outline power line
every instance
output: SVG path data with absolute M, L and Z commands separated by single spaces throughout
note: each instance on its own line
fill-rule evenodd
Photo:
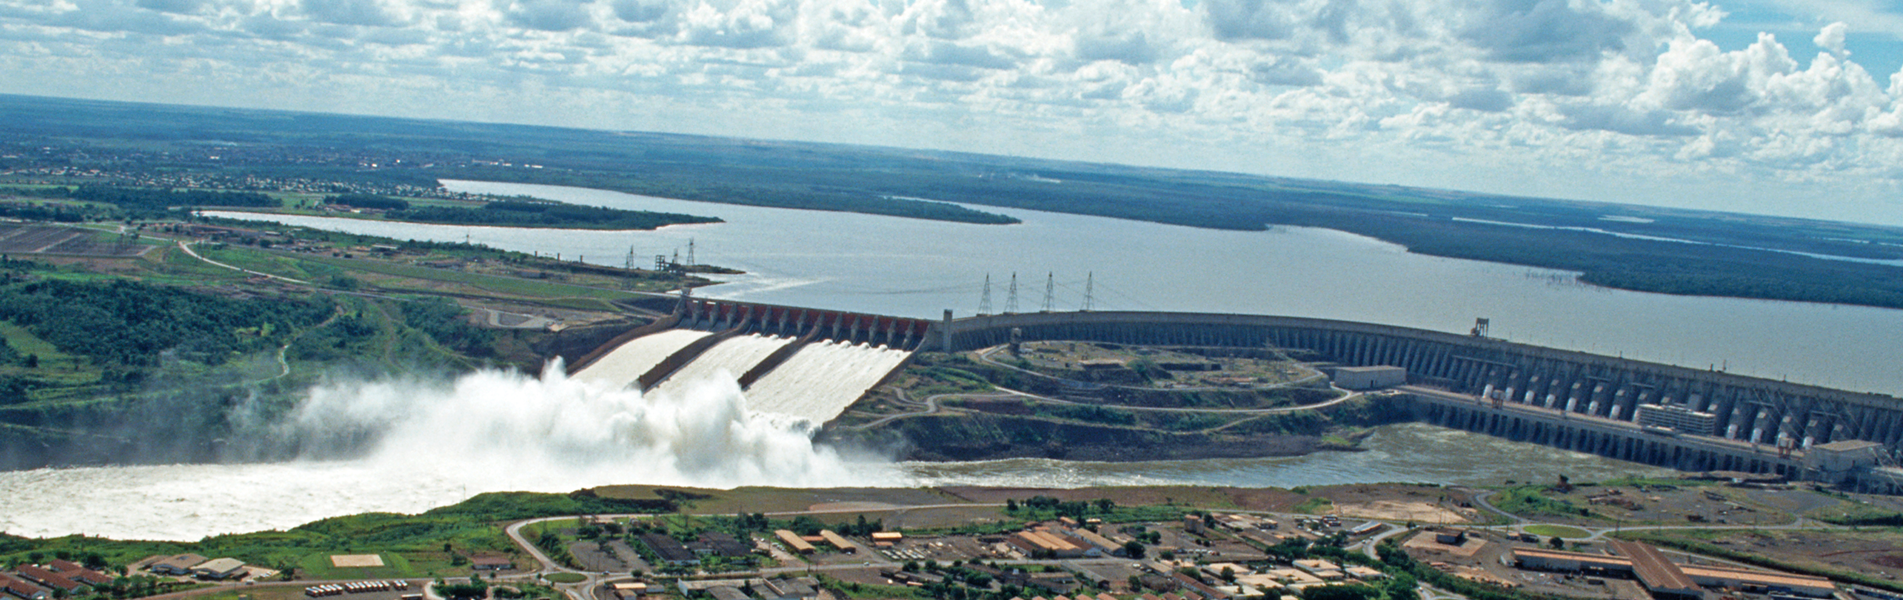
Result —
M 1083 312 L 1089 312 L 1096 301 L 1096 273 L 1093 269 L 1092 272 L 1088 272 L 1083 279 L 1083 308 Z
M 1054 272 L 1047 272 L 1047 284 L 1041 308 L 1041 312 L 1051 312 L 1053 307 L 1054 283 Z
M 1004 312 L 1007 314 L 1014 314 L 1017 312 L 1018 290 L 1016 273 L 1013 271 L 1009 284 L 1007 300 Z
M 987 315 L 991 313 L 992 309 L 992 300 L 991 281 L 988 272 L 985 277 L 983 292 L 978 310 L 978 314 L 983 315 Z

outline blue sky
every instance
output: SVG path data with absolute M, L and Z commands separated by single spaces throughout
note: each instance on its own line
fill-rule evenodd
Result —
M 1903 224 L 1903 6 L 1871 0 L 885 0 L 0 0 L 0 92 L 24 94 L 693 133 L 931 148 Z

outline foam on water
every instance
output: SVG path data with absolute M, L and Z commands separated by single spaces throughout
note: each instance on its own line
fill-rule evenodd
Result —
M 791 338 L 753 334 L 733 337 L 712 347 L 654 388 L 663 393 L 676 393 L 682 388 L 707 379 L 734 379 L 750 370 L 769 355 L 790 343 Z
M 899 365 L 910 353 L 901 350 L 835 341 L 807 345 L 751 386 L 747 392 L 750 407 L 757 411 L 778 414 L 804 421 L 815 427 L 834 418 Z
M 643 394 L 600 382 L 566 378 L 556 364 L 540 379 L 512 372 L 480 371 L 449 381 L 338 382 L 317 387 L 284 423 L 258 436 L 297 440 L 313 448 L 365 437 L 374 441 L 357 459 L 334 461 L 298 461 L 266 464 L 80 468 L 1 472 L 0 530 L 18 535 L 39 536 L 81 533 L 119 538 L 188 540 L 211 534 L 284 528 L 331 516 L 369 511 L 417 512 L 487 491 L 564 491 L 625 482 L 725 488 L 743 485 L 810 487 L 902 483 L 890 463 L 879 459 L 849 460 L 830 448 L 814 446 L 804 432 L 747 409 L 735 380 L 710 378 L 679 387 L 678 393 Z
M 576 379 L 595 382 L 614 388 L 624 388 L 635 382 L 637 378 L 689 344 L 711 333 L 682 329 L 670 329 L 637 338 L 621 345 L 574 375 Z

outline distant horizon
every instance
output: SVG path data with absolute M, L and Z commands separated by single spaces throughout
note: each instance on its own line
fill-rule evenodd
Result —
M 1647 210 L 1688 211 L 1880 226 L 1903 229 L 1903 223 L 1875 223 L 1792 214 L 1758 213 L 1690 207 L 1664 206 L 1612 201 L 1490 192 L 1477 190 L 1362 181 L 1287 176 L 1236 171 L 1135 164 L 1033 156 L 1016 156 L 972 151 L 876 144 L 737 136 L 682 132 L 624 129 L 602 129 L 586 127 L 500 121 L 477 121 L 451 118 L 394 116 L 373 114 L 201 104 L 189 104 L 7 93 L 0 92 L 0 97 L 34 98 L 86 102 L 102 102 L 152 106 L 214 110 L 237 110 L 377 119 L 428 121 L 447 123 L 465 123 L 498 126 L 544 128 L 608 134 L 662 135 L 716 139 L 866 148 L 898 152 L 931 152 L 1017 160 L 1037 161 L 1085 166 L 1142 169 L 1159 169 L 1195 173 L 1212 173 L 1296 182 L 1393 188 L 1431 192 L 1447 192 L 1484 197 L 1584 203 Z M 973 205 L 977 209 L 990 210 L 996 207 Z
M 1388 185 L 1903 226 L 1903 25 L 1903 6 L 1799 0 L 1334 0 L 1291 4 L 1244 0 L 676 0 L 83 0 L 50 4 L 0 0 L 0 80 L 11 93 L 58 97 L 866 145 Z

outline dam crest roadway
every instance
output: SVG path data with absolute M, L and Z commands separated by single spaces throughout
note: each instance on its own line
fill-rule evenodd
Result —
M 1751 473 L 1812 480 L 1873 492 L 1903 493 L 1903 473 L 1893 458 L 1903 446 L 1903 398 L 1542 347 L 1486 337 L 1349 321 L 1255 315 L 1154 312 L 1035 312 L 926 320 L 740 302 L 681 297 L 669 316 L 624 334 L 573 362 L 569 372 L 577 377 L 614 377 L 647 391 L 705 355 L 721 357 L 751 398 L 767 400 L 753 409 L 802 419 L 815 426 L 832 420 L 867 391 L 891 377 L 916 352 L 966 352 L 1019 341 L 1066 341 L 1238 348 L 1270 347 L 1307 351 L 1338 367 L 1399 367 L 1407 382 L 1379 394 L 1387 402 L 1403 403 L 1416 418 L 1433 424 L 1681 470 Z M 752 345 L 749 351 L 709 352 L 730 342 Z M 818 395 L 810 402 L 789 399 Z

